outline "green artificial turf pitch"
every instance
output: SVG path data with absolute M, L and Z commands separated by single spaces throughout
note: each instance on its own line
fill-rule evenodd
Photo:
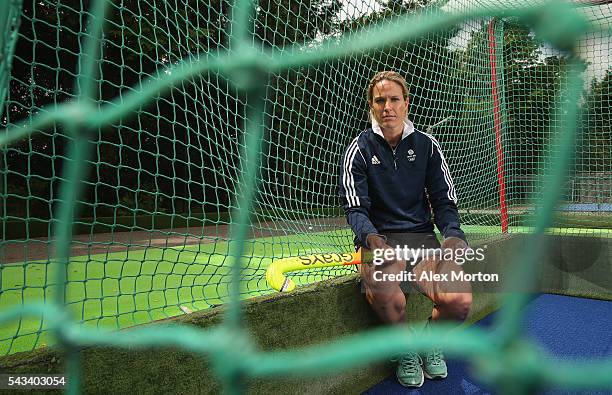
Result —
M 126 247 L 126 251 L 71 257 L 67 267 L 66 302 L 68 308 L 75 318 L 90 326 L 106 328 L 122 328 L 182 314 L 181 306 L 193 311 L 201 310 L 224 302 L 229 292 L 230 267 L 233 258 L 229 257 L 229 242 L 217 242 L 162 248 L 130 249 Z M 307 242 L 302 235 L 283 236 L 250 240 L 245 243 L 241 289 L 241 293 L 244 298 L 275 292 L 266 285 L 265 270 L 273 259 L 328 251 L 333 249 L 329 240 L 350 240 L 348 231 L 336 231 L 308 235 Z M 52 267 L 48 260 L 0 266 L 1 287 L 0 302 L 2 309 L 31 302 L 49 300 L 55 290 L 51 285 Z M 41 319 L 28 317 L 16 322 L 0 325 L 0 355 L 28 350 L 50 343 Z M 310 283 L 349 272 L 347 268 L 324 271 L 317 269 L 293 277 L 297 284 Z

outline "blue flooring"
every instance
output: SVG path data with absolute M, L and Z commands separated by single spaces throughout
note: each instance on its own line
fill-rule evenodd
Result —
M 588 359 L 612 358 L 612 302 L 547 294 L 536 297 L 527 305 L 522 326 L 524 334 L 548 352 L 552 358 L 576 361 Z M 391 394 L 492 394 L 496 393 L 472 376 L 465 360 L 447 360 L 449 374 L 446 379 L 436 381 L 426 380 L 424 386 L 418 389 L 409 389 L 400 385 L 393 374 L 363 393 L 368 395 Z M 612 391 L 571 392 L 563 389 L 548 389 L 542 393 L 554 395 L 583 393 L 596 394 L 612 394 Z M 495 312 L 479 322 L 475 325 L 485 328 L 489 327 L 495 320 Z

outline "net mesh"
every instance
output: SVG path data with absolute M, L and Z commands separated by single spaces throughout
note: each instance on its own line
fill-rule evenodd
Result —
M 4 315 L 0 333 L 1 354 L 32 349 L 48 342 L 48 332 L 62 329 L 36 302 L 65 306 L 78 326 L 121 328 L 231 301 L 229 325 L 239 324 L 239 299 L 271 291 L 265 283 L 265 269 L 273 259 L 315 252 L 346 252 L 353 246 L 336 194 L 338 166 L 345 146 L 369 124 L 363 90 L 374 73 L 384 69 L 398 70 L 407 77 L 411 93 L 410 117 L 418 129 L 432 133 L 441 143 L 456 183 L 464 228 L 472 244 L 501 237 L 507 232 L 539 232 L 609 234 L 612 182 L 610 135 L 610 5 L 585 4 L 578 8 L 502 2 L 342 2 L 335 0 L 260 2 L 253 9 L 248 1 L 231 4 L 224 1 L 162 0 L 109 2 L 26 0 L 2 5 L 2 62 L 2 164 L 0 170 L 2 231 L 0 304 L 16 308 Z M 336 276 L 355 269 L 306 270 L 293 277 L 300 285 Z M 122 342 L 118 337 L 84 333 L 83 338 L 60 341 L 66 345 Z M 271 359 L 260 367 L 242 365 L 253 376 L 286 369 Z M 560 32 L 546 15 L 565 18 L 569 28 Z M 577 155 L 570 155 L 572 126 L 578 130 Z M 541 188 L 540 174 L 551 175 L 551 189 Z M 531 216 L 539 200 L 545 201 L 540 217 Z M 581 109 L 579 120 L 572 120 L 573 103 Z M 191 341 L 200 336 L 185 329 Z M 212 352 L 205 344 L 198 351 Z

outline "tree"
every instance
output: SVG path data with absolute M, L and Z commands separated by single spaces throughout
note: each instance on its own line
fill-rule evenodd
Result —
M 555 149 L 558 121 L 560 114 L 557 100 L 568 100 L 568 97 L 561 97 L 566 80 L 568 59 L 561 53 L 545 56 L 543 50 L 544 44 L 534 36 L 528 26 L 509 19 L 504 25 L 503 69 L 505 104 L 505 122 L 504 149 L 509 199 L 517 202 L 532 197 L 535 178 L 543 169 L 548 153 Z
M 99 130 L 94 142 L 96 146 L 91 161 L 91 178 L 87 182 L 84 216 L 108 216 L 157 211 L 185 212 L 190 211 L 227 211 L 231 205 L 238 171 L 239 156 L 246 105 L 234 87 L 213 72 L 175 84 L 170 91 L 138 109 L 131 118 L 124 118 Z M 103 59 L 99 64 L 100 76 L 97 98 L 103 106 L 123 97 L 146 79 L 170 72 L 170 67 L 182 61 L 201 59 L 218 50 L 227 49 L 231 3 L 226 0 L 161 2 L 155 8 L 136 0 L 124 0 L 117 6 L 110 7 L 101 48 Z M 5 115 L 7 124 L 15 124 L 35 115 L 47 106 L 73 99 L 78 57 L 87 31 L 89 0 L 63 0 L 59 2 L 25 1 Z M 10 216 L 48 219 L 53 213 L 52 202 L 56 201 L 65 156 L 64 147 L 69 138 L 60 127 L 38 133 L 11 146 L 6 152 L 3 172 L 7 178 L 3 195 L 13 196 L 15 209 Z M 331 29 L 333 16 L 340 6 L 339 1 L 314 0 L 309 2 L 288 1 L 259 4 L 253 20 L 254 30 L 262 47 L 281 46 L 310 41 Z M 25 184 L 19 191 L 16 186 Z
M 604 76 L 599 82 L 595 78 L 591 83 L 583 105 L 583 116 L 581 133 L 579 137 L 578 152 L 579 168 L 584 171 L 612 172 L 612 118 L 610 109 L 612 105 L 612 69 L 607 69 Z

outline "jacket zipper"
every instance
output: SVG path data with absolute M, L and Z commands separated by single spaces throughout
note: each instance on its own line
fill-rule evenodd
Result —
M 401 139 L 398 143 L 395 148 L 392 148 L 390 144 L 383 138 L 381 137 L 388 147 L 392 150 L 394 165 L 395 170 L 397 170 L 397 162 L 396 151 L 400 144 L 402 143 L 403 139 Z

